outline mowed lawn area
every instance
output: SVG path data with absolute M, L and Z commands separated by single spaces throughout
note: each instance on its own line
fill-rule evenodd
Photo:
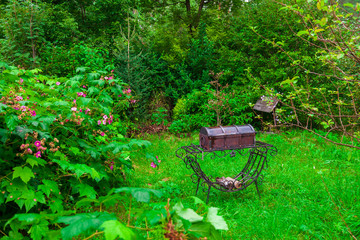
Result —
M 264 176 L 263 184 L 259 186 L 261 200 L 257 194 L 255 185 L 249 186 L 246 190 L 234 193 L 228 193 L 212 190 L 208 205 L 219 208 L 219 214 L 224 217 L 229 227 L 229 231 L 222 232 L 223 239 L 352 239 L 350 232 L 356 237 L 360 237 L 360 151 L 331 144 L 304 132 L 294 131 L 276 134 L 257 134 L 256 139 L 272 144 L 278 148 L 278 155 L 269 158 L 269 168 L 263 172 Z M 151 161 L 139 153 L 133 157 L 135 171 L 131 172 L 128 179 L 132 187 L 152 188 L 162 190 L 164 194 L 164 204 L 169 197 L 174 201 L 182 200 L 183 204 L 196 209 L 193 198 L 195 194 L 196 185 L 190 179 L 192 171 L 186 168 L 184 162 L 175 155 L 176 149 L 182 146 L 199 143 L 198 135 L 193 133 L 190 137 L 182 138 L 167 134 L 163 135 L 153 135 L 145 138 L 153 143 L 149 151 L 160 158 L 161 162 L 157 168 L 150 167 Z M 238 158 L 208 160 L 203 167 L 204 171 L 208 171 L 215 176 L 230 176 L 244 166 L 246 159 Z M 207 194 L 200 189 L 197 196 L 205 202 Z

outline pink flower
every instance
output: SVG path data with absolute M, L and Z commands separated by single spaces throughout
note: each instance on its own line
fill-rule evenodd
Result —
M 31 149 L 29 148 L 28 147 L 27 151 L 30 155 L 31 154 L 33 153 Z
M 82 112 L 82 109 L 78 110 L 81 112 Z
M 103 132 L 102 131 L 100 135 L 103 136 L 106 134 Z
M 108 118 L 106 114 L 105 116 L 104 114 L 103 119 L 107 119 Z
M 20 83 L 21 84 L 22 84 L 24 80 L 23 80 L 21 77 L 19 81 Z
M 58 85 L 62 84 L 60 82 L 56 82 L 56 85 L 60 86 Z
M 113 78 L 111 75 L 108 79 L 108 80 L 112 80 Z
M 113 171 L 113 165 L 111 165 L 110 168 L 111 171 Z
M 22 101 L 23 99 L 23 97 L 22 96 L 18 96 L 14 99 L 17 101 Z
M 106 119 L 105 119 L 102 121 L 103 125 L 106 125 Z
M 36 116 L 36 112 L 35 111 L 31 111 L 31 115 L 34 116 Z
M 26 98 L 29 99 L 29 97 Z
M 88 107 L 85 111 L 85 115 L 86 114 L 91 111 L 90 110 Z
M 71 110 L 72 111 L 76 112 L 77 110 L 77 108 L 76 107 L 72 107 Z
M 34 145 L 37 147 L 40 147 L 41 146 L 41 142 L 39 141 L 35 141 Z
M 97 124 L 98 123 L 99 126 L 101 124 L 101 120 L 98 120 Z
M 86 86 L 84 85 L 81 87 L 86 88 Z
M 39 150 L 36 154 L 35 152 L 36 159 L 37 158 L 41 157 L 41 152 Z
M 114 71 L 115 70 L 111 70 L 112 74 Z
M 65 122 L 69 122 L 69 119 L 66 119 Z
M 122 97 L 121 93 L 119 96 L 118 94 L 118 97 Z
M 26 106 L 22 106 L 21 105 L 20 110 L 24 112 L 25 110 L 26 112 Z
M 19 110 L 19 108 L 15 107 L 14 108 L 15 110 Z
M 123 93 L 131 93 L 131 89 L 130 88 L 126 90 L 124 88 Z
M 108 77 L 105 77 L 106 80 L 108 80 Z
M 34 197 L 34 201 L 36 202 L 37 201 Z
M 82 92 L 79 92 L 76 94 L 80 97 L 86 97 L 86 94 Z
M 73 103 L 76 104 L 76 99 L 75 100 L 74 98 Z
M 151 166 L 152 168 L 156 168 L 156 164 L 153 162 L 151 162 Z

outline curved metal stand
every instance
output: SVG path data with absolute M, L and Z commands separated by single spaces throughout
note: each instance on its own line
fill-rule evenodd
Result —
M 224 192 L 236 192 L 245 189 L 254 182 L 259 196 L 260 197 L 258 186 L 261 182 L 263 176 L 260 175 L 262 170 L 268 167 L 267 155 L 274 156 L 277 154 L 277 149 L 273 145 L 257 141 L 256 142 L 255 146 L 230 150 L 212 151 L 204 150 L 197 145 L 183 146 L 176 150 L 176 156 L 184 161 L 188 169 L 191 169 L 195 172 L 191 176 L 192 181 L 197 184 L 196 193 L 197 194 L 200 185 L 205 188 L 208 184 L 207 195 L 207 203 L 208 203 L 211 187 Z M 215 178 L 211 176 L 207 176 L 202 170 L 198 161 L 204 161 L 204 158 L 208 156 L 212 159 L 219 159 L 224 158 L 227 156 L 234 157 L 237 155 L 244 156 L 249 155 L 248 161 L 240 172 L 232 178 Z

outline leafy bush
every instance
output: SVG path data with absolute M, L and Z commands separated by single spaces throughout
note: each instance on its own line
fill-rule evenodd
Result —
M 20 65 L 24 67 L 36 67 L 39 62 L 39 58 L 38 53 L 41 43 L 44 39 L 44 32 L 42 27 L 43 23 L 41 20 L 44 16 L 44 12 L 38 3 L 34 3 L 30 1 L 23 0 L 19 1 L 11 0 L 2 8 L 3 15 L 0 19 L 0 28 L 4 31 L 5 38 L 0 40 L 0 50 L 4 58 L 5 59 L 15 65 Z
M 196 90 L 186 96 L 186 97 L 179 99 L 173 111 L 174 120 L 169 129 L 171 132 L 178 133 L 189 132 L 204 126 L 213 126 L 217 124 L 217 115 L 213 106 L 215 101 L 219 101 L 216 96 L 216 91 L 209 86 L 205 86 L 201 91 Z M 245 87 L 241 88 L 231 87 L 232 90 L 224 89 L 224 98 L 219 103 L 222 107 L 225 106 L 220 115 L 222 125 L 231 125 L 235 124 L 240 125 L 252 122 L 254 114 L 250 108 L 249 103 L 256 101 L 256 94 L 250 89 Z
M 155 123 L 157 125 L 167 125 L 168 123 L 167 117 L 168 117 L 166 108 L 161 107 L 157 109 L 156 110 L 152 115 L 151 118 L 154 124 Z
M 104 233 L 106 239 L 136 239 L 139 233 L 129 228 L 130 220 L 126 226 L 111 210 L 120 203 L 128 202 L 129 198 L 122 193 L 129 193 L 138 203 L 134 211 L 143 213 L 136 222 L 137 226 L 149 222 L 153 229 L 142 228 L 156 235 L 177 234 L 195 237 L 213 235 L 220 236 L 217 229 L 227 229 L 227 225 L 214 208 L 209 208 L 206 220 L 193 210 L 186 208 L 180 203 L 170 205 L 168 200 L 167 209 L 147 205 L 150 201 L 150 193 L 160 198 L 163 194 L 158 190 L 125 187 L 119 188 L 127 171 L 132 168 L 131 159 L 132 153 L 141 150 L 150 145 L 149 141 L 126 139 L 120 132 L 124 131 L 121 121 L 123 113 L 133 101 L 130 88 L 115 76 L 112 72 L 100 71 L 90 71 L 85 67 L 77 68 L 77 75 L 71 78 L 54 78 L 41 75 L 39 69 L 29 70 L 20 69 L 1 63 L 0 86 L 0 144 L 0 208 L 2 219 L 7 221 L 2 221 L 6 234 L 2 239 L 72 239 L 78 236 L 93 236 Z M 147 158 L 154 159 L 153 155 L 146 153 Z M 132 208 L 130 199 L 129 218 Z
M 110 72 L 89 72 L 86 67 L 76 69 L 79 74 L 69 79 L 63 78 L 53 78 L 38 74 L 41 70 L 35 69 L 30 71 L 8 66 L 2 63 L 2 71 L 0 77 L 0 139 L 2 143 L 0 147 L 1 162 L 0 175 L 0 202 L 3 217 L 11 217 L 14 213 L 29 212 L 41 212 L 45 214 L 56 214 L 68 209 L 76 202 L 84 197 L 95 199 L 105 193 L 114 186 L 119 185 L 126 171 L 131 168 L 131 151 L 142 149 L 151 143 L 145 141 L 126 139 L 119 132 L 123 131 L 120 116 L 129 105 L 132 97 L 126 85 Z
M 92 70 L 99 71 L 105 70 L 108 71 L 114 69 L 113 65 L 113 61 L 109 58 L 109 54 L 106 50 L 95 48 L 97 47 L 91 47 L 82 42 L 81 43 L 69 45 L 70 46 L 59 46 L 55 44 L 44 44 L 41 54 L 42 60 L 42 66 L 45 72 L 52 75 L 72 77 L 75 74 L 77 69 L 81 67 L 86 67 Z

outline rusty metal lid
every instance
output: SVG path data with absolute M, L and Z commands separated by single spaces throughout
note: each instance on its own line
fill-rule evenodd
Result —
M 206 135 L 209 136 L 221 136 L 228 135 L 243 134 L 256 133 L 253 127 L 249 124 L 247 125 L 236 125 L 228 126 L 208 127 L 202 127 L 200 130 L 200 134 Z

